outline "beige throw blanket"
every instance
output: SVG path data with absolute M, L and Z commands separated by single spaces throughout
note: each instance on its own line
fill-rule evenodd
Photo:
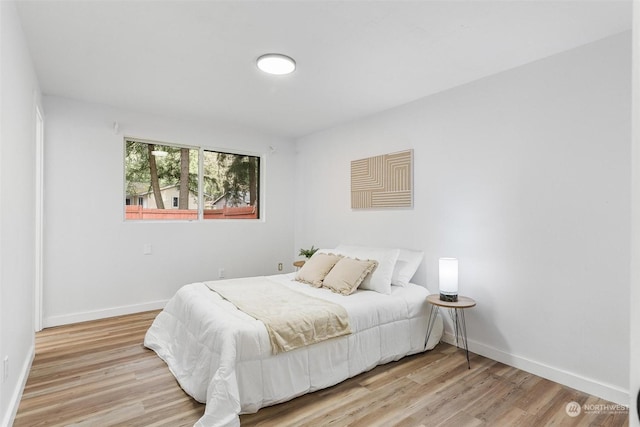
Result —
M 271 281 L 264 277 L 253 277 L 218 281 L 206 282 L 207 286 L 247 314 L 264 323 L 268 332 L 271 343 L 273 354 L 291 350 L 332 338 L 346 335 L 351 333 L 347 312 L 343 307 L 337 304 L 297 292 L 282 285 Z

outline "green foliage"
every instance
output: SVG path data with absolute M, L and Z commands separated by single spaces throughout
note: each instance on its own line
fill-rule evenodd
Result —
M 320 249 L 318 248 L 314 248 L 313 244 L 312 247 L 309 249 L 300 249 L 299 256 L 303 256 L 307 258 L 311 258 L 312 255 Z
M 127 191 L 128 194 L 140 194 L 151 190 L 151 178 L 149 164 L 149 157 L 147 147 L 147 143 L 135 141 L 127 141 L 126 146 L 126 159 L 125 168 Z M 180 180 L 180 148 L 171 146 L 159 145 L 155 145 L 154 149 L 160 151 L 164 151 L 168 154 L 163 157 L 156 156 L 156 163 L 158 170 L 158 177 L 160 188 L 178 184 Z M 189 153 L 189 189 L 197 194 L 198 182 L 198 151 L 190 148 Z
M 252 185 L 252 182 L 257 182 L 258 164 L 258 158 L 253 156 L 247 156 L 225 153 L 215 153 L 217 158 L 218 166 L 223 171 L 222 191 L 227 195 L 229 203 L 233 206 L 244 205 L 246 193 L 250 195 L 250 204 L 253 204 L 257 195 L 257 185 Z

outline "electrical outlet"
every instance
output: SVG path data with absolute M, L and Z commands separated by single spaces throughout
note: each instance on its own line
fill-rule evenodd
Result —
M 283 263 L 278 263 L 278 271 L 282 271 L 283 269 Z
M 218 278 L 221 279 L 223 279 L 225 276 L 225 269 L 223 268 L 219 268 L 218 274 Z
M 152 245 L 148 243 L 143 245 L 143 254 L 146 255 L 151 255 L 152 253 Z
M 8 378 L 9 372 L 9 357 L 10 356 L 6 355 L 3 360 L 2 365 L 2 380 L 3 384 Z

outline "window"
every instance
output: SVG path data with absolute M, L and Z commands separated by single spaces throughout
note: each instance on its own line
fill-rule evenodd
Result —
M 245 155 L 204 150 L 203 155 L 204 172 L 203 173 L 204 219 L 229 218 L 259 218 L 259 193 L 260 157 Z
M 259 197 L 260 157 L 243 154 L 222 152 L 193 147 L 181 146 L 125 138 L 125 219 L 130 220 L 169 220 L 180 219 L 185 220 L 208 219 L 259 219 Z
M 129 139 L 125 139 L 126 151 L 125 167 L 126 183 L 126 198 L 129 204 L 125 209 L 125 219 L 157 219 L 161 220 L 184 219 L 198 219 L 198 175 L 199 153 L 198 148 L 167 145 Z M 171 201 L 175 198 L 177 202 L 175 206 L 167 206 L 167 201 Z M 138 205 L 131 205 L 132 200 L 138 200 Z

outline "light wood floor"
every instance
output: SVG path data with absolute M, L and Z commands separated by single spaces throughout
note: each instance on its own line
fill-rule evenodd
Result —
M 582 405 L 610 403 L 480 356 L 472 354 L 471 369 L 467 369 L 463 351 L 446 344 L 439 344 L 434 350 L 379 367 L 328 389 L 303 396 L 286 403 L 262 409 L 258 413 L 241 416 L 241 426 L 396 426 L 400 427 L 463 426 L 628 426 L 628 413 L 583 413 L 572 419 L 564 410 L 571 400 Z M 47 329 L 36 335 L 36 355 L 13 427 L 29 426 L 191 426 L 203 413 L 205 406 L 196 402 L 183 392 L 162 360 L 142 345 L 144 334 L 157 313 L 156 311 Z

